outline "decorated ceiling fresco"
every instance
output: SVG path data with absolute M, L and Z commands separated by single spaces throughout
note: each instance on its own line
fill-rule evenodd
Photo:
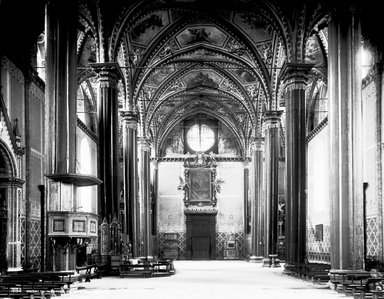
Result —
M 83 0 L 81 8 L 81 38 L 79 42 L 80 65 L 86 68 L 87 61 L 109 62 L 117 61 L 124 75 L 120 94 L 120 109 L 138 109 L 141 137 L 150 137 L 156 155 L 160 155 L 160 148 L 183 120 L 199 112 L 219 120 L 236 139 L 236 150 L 225 152 L 234 155 L 247 155 L 253 138 L 263 135 L 263 115 L 266 110 L 284 110 L 284 104 L 280 71 L 285 62 L 313 63 L 313 80 L 326 70 L 326 14 L 315 4 L 300 8 L 292 15 L 291 8 L 278 2 L 266 0 L 257 1 L 233 0 L 221 5 L 210 5 L 192 0 L 178 0 L 138 1 L 131 4 L 119 0 L 113 7 Z M 104 22 L 94 22 L 101 17 Z

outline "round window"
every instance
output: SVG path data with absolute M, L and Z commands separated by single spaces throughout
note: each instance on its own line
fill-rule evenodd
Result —
M 194 124 L 188 131 L 186 135 L 186 140 L 188 144 L 191 149 L 197 152 L 201 152 L 209 150 L 215 143 L 215 134 L 211 127 L 207 125 L 203 124 Z

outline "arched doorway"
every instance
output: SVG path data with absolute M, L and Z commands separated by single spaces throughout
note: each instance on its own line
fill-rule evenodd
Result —
M 7 145 L 0 139 L 0 273 L 3 273 L 11 268 L 16 269 L 21 269 L 21 220 L 19 216 L 21 209 L 21 189 L 23 181 L 17 178 L 16 163 Z

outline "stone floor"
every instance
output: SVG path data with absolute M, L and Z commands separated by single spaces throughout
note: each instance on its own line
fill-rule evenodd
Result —
M 114 298 L 119 299 L 124 298 L 131 299 L 147 299 L 151 298 L 162 299 L 178 298 L 187 299 L 191 298 L 196 299 L 227 299 L 258 298 L 311 299 L 345 298 L 345 294 L 339 294 L 326 285 L 315 284 L 282 274 L 283 268 L 263 268 L 260 264 L 250 263 L 243 261 L 174 261 L 176 274 L 170 277 L 136 278 L 104 277 L 100 279 L 94 279 L 90 282 L 81 282 L 77 290 L 71 290 L 69 294 L 63 295 L 63 299 L 104 299 Z

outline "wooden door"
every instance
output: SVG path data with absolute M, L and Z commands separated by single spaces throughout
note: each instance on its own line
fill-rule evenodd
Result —
M 215 230 L 216 220 L 215 215 L 209 215 L 194 214 L 190 215 L 187 215 L 187 259 L 200 260 L 204 260 L 215 259 L 216 255 L 215 248 Z
M 194 236 L 196 237 L 192 237 L 192 259 L 195 260 L 209 260 L 210 254 L 210 237 L 206 236 Z

